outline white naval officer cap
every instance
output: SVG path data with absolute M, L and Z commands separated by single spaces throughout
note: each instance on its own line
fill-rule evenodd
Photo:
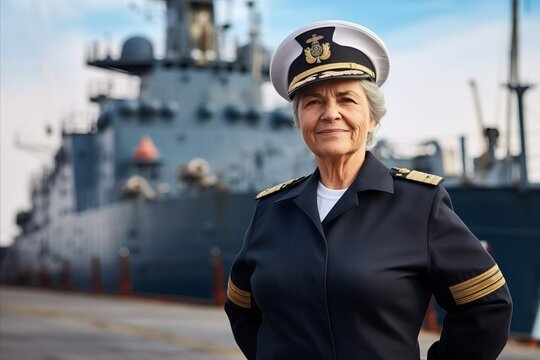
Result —
M 288 101 L 292 100 L 296 92 L 303 87 L 320 81 L 341 78 L 366 78 L 372 80 L 380 87 L 386 80 L 388 76 L 390 65 L 388 50 L 383 42 L 375 33 L 364 27 L 351 22 L 336 20 L 326 20 L 317 22 L 304 26 L 290 34 L 277 48 L 273 54 L 270 65 L 270 78 L 273 85 L 279 95 Z

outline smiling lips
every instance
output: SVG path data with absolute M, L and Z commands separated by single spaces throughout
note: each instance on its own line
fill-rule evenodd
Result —
M 330 135 L 342 133 L 348 132 L 348 130 L 340 129 L 325 129 L 317 132 L 317 134 L 324 135 Z

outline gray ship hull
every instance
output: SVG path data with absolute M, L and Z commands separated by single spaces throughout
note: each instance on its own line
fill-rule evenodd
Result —
M 212 300 L 215 295 L 215 266 L 216 254 L 220 257 L 222 273 L 226 273 L 241 245 L 254 204 L 254 193 L 228 194 L 215 191 L 209 191 L 194 197 L 165 199 L 154 202 L 138 199 L 126 200 L 104 207 L 67 215 L 57 224 L 52 224 L 17 238 L 2 269 L 2 279 L 7 282 L 81 291 L 146 294 Z

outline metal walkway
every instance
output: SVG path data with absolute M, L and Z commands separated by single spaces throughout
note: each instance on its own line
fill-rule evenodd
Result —
M 1 287 L 0 292 L 0 359 L 5 360 L 71 360 L 164 359 L 200 360 L 245 359 L 234 343 L 225 314 L 220 308 L 123 297 L 89 295 L 7 287 Z M 510 344 L 500 358 L 504 360 L 530 360 L 540 358 L 540 350 Z M 420 340 L 423 357 L 429 345 L 437 338 L 431 333 L 421 333 Z

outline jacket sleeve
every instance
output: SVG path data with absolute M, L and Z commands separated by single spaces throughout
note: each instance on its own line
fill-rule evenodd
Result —
M 247 359 L 256 359 L 258 330 L 261 323 L 261 313 L 252 295 L 250 281 L 253 270 L 246 262 L 245 256 L 248 251 L 249 244 L 253 231 L 256 215 L 256 211 L 245 236 L 243 246 L 233 264 L 231 270 L 228 281 L 227 292 L 227 298 L 225 304 L 225 311 L 229 319 L 235 340 Z
M 481 244 L 454 212 L 448 193 L 443 187 L 439 187 L 432 206 L 428 228 L 429 264 L 429 281 L 437 301 L 446 311 L 440 340 L 433 344 L 428 352 L 428 360 L 462 359 L 489 360 L 496 359 L 507 342 L 512 309 L 511 297 L 502 273 L 497 265 Z

